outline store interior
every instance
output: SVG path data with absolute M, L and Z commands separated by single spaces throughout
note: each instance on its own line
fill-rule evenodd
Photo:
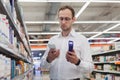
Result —
M 22 1 L 20 0 L 20 4 L 22 7 L 24 15 L 26 25 L 29 37 L 29 41 L 32 48 L 32 50 L 43 50 L 47 48 L 45 46 L 47 45 L 49 38 L 57 34 L 61 31 L 57 17 L 57 11 L 60 6 L 66 5 L 70 5 L 75 9 L 76 15 L 75 13 L 76 19 L 76 20 L 74 24 L 73 23 L 73 27 L 78 33 L 83 35 L 87 37 L 89 42 L 91 45 L 93 54 L 97 52 L 103 51 L 107 51 L 111 48 L 109 46 L 113 45 L 114 42 L 119 42 L 120 40 L 120 31 L 119 33 L 120 27 L 120 11 L 119 13 L 120 7 L 120 1 L 116 0 L 84 0 L 73 2 L 75 1 L 65 1 L 59 0 L 55 2 L 55 0 L 41 1 L 40 2 L 36 0 L 36 1 L 31 2 L 27 1 Z
M 5 33 L 8 37 L 9 35 L 10 34 L 5 31 L 7 30 L 9 29 L 4 29 L 0 28 L 0 36 L 1 34 L 0 40 L 0 51 L 2 55 L 0 55 L 1 61 L 4 60 L 2 59 L 3 55 L 7 57 L 8 58 L 4 58 L 8 61 L 9 66 L 13 65 L 12 67 L 6 67 L 9 71 L 8 75 L 12 74 L 8 77 L 3 77 L 6 72 L 3 74 L 0 73 L 0 79 L 5 79 L 10 80 L 10 77 L 11 78 L 15 80 L 21 76 L 25 78 L 21 80 L 50 80 L 47 78 L 43 79 L 41 78 L 45 76 L 44 75 L 48 74 L 47 77 L 49 77 L 49 70 L 43 69 L 41 71 L 40 65 L 42 56 L 43 56 L 47 46 L 49 39 L 53 36 L 57 34 L 61 31 L 58 20 L 57 12 L 60 7 L 64 5 L 68 5 L 72 6 L 75 10 L 75 14 L 76 20 L 74 24 L 73 23 L 73 27 L 78 34 L 82 34 L 83 35 L 87 38 L 89 43 L 91 47 L 91 52 L 95 67 L 94 72 L 91 76 L 91 73 L 88 78 L 94 78 L 94 80 L 120 80 L 120 27 L 120 0 L 64 0 L 31 0 L 10 0 L 10 2 L 6 0 L 1 0 L 0 3 L 0 23 L 4 22 L 4 20 L 8 19 L 8 22 L 5 22 L 5 24 L 10 24 L 8 25 L 13 26 L 11 33 L 12 34 L 14 34 L 9 37 L 13 37 L 9 42 L 5 35 L 1 35 L 5 32 Z M 30 77 L 33 76 L 36 75 L 40 77 L 38 78 Z M 0 71 L 4 71 L 2 70 L 4 66 L 3 65 Z M 16 54 L 16 52 L 18 52 L 21 54 Z M 10 72 L 10 68 L 11 68 L 12 73 Z M 16 25 L 20 27 L 16 28 Z M 6 44 L 8 48 L 7 50 L 6 48 Z M 21 65 L 26 67 L 20 67 Z M 12 54 L 7 54 L 7 53 L 11 53 Z M 0 63 L 0 64 L 4 64 L 5 63 Z M 3 26 L 3 24 L 0 24 L 1 25 Z M 34 71 L 35 68 L 35 73 Z

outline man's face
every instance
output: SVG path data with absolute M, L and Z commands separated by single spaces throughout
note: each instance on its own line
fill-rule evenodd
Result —
M 59 11 L 58 16 L 59 21 L 61 28 L 63 31 L 67 31 L 71 29 L 71 27 L 72 23 L 76 20 L 74 19 L 76 18 L 72 17 L 72 14 L 70 10 L 68 9 L 63 10 Z

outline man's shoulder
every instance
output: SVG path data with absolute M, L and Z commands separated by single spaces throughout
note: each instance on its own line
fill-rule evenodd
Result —
M 50 38 L 50 39 L 54 39 L 58 38 L 58 35 L 55 35 Z
M 78 34 L 75 36 L 81 39 L 87 39 L 84 35 L 76 33 Z

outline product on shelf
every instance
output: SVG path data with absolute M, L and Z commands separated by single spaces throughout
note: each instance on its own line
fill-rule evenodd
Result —
M 22 26 L 21 28 L 21 22 L 18 21 L 22 21 L 17 19 L 17 18 L 22 16 L 18 16 L 15 14 L 20 14 L 18 10 L 18 12 L 16 12 L 16 8 L 15 3 L 17 6 L 17 0 L 0 0 L 0 80 L 21 80 L 25 79 L 23 80 L 32 80 L 32 75 L 33 67 L 32 69 L 31 59 L 30 59 L 31 57 L 27 54 L 31 54 L 29 53 L 27 41 L 25 37 L 25 32 L 20 29 L 26 26 Z M 19 32 L 20 30 L 21 32 L 21 33 Z M 26 76 L 30 75 L 29 76 L 29 77 Z M 23 78 L 25 77 L 27 77 L 27 78 Z M 29 59 L 30 61 L 28 61 Z M 22 78 L 24 79 L 22 79 L 20 78 Z
M 100 73 L 96 73 L 96 79 L 94 80 L 120 80 L 120 76 L 111 74 L 105 74 L 101 73 L 103 74 Z
M 11 73 L 11 59 L 6 57 L 7 56 L 5 56 L 1 54 L 0 55 L 0 66 L 1 64 L 0 71 L 0 79 L 5 79 L 5 78 L 9 80 L 10 80 L 11 76 L 10 77 Z
M 116 66 L 117 65 L 120 65 L 120 61 L 115 61 Z
M 120 80 L 120 77 L 117 76 L 120 75 L 120 50 L 110 50 L 112 51 L 102 52 L 97 54 L 93 54 L 92 57 L 93 57 L 94 65 L 95 70 L 93 72 L 95 76 L 95 80 Z
M 115 50 L 115 44 L 114 43 L 112 44 L 93 44 L 89 45 L 91 46 L 91 53 L 94 54 L 107 51 L 111 50 Z

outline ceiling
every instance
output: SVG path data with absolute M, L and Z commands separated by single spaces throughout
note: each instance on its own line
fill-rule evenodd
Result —
M 75 9 L 77 21 L 73 24 L 73 27 L 77 32 L 86 36 L 91 44 L 94 43 L 108 43 L 120 40 L 120 0 L 80 0 L 76 0 L 76 2 L 73 2 L 73 0 L 71 0 L 72 2 L 69 0 L 65 2 L 62 0 L 57 0 L 57 2 L 54 1 L 56 0 L 36 0 L 36 3 L 35 0 L 34 0 L 30 2 L 26 0 L 19 0 L 21 7 L 22 7 L 24 19 L 27 27 L 28 36 L 29 34 L 30 45 L 46 45 L 50 37 L 56 34 L 61 31 L 57 18 L 57 11 L 61 6 L 65 5 L 69 5 L 73 7 Z

